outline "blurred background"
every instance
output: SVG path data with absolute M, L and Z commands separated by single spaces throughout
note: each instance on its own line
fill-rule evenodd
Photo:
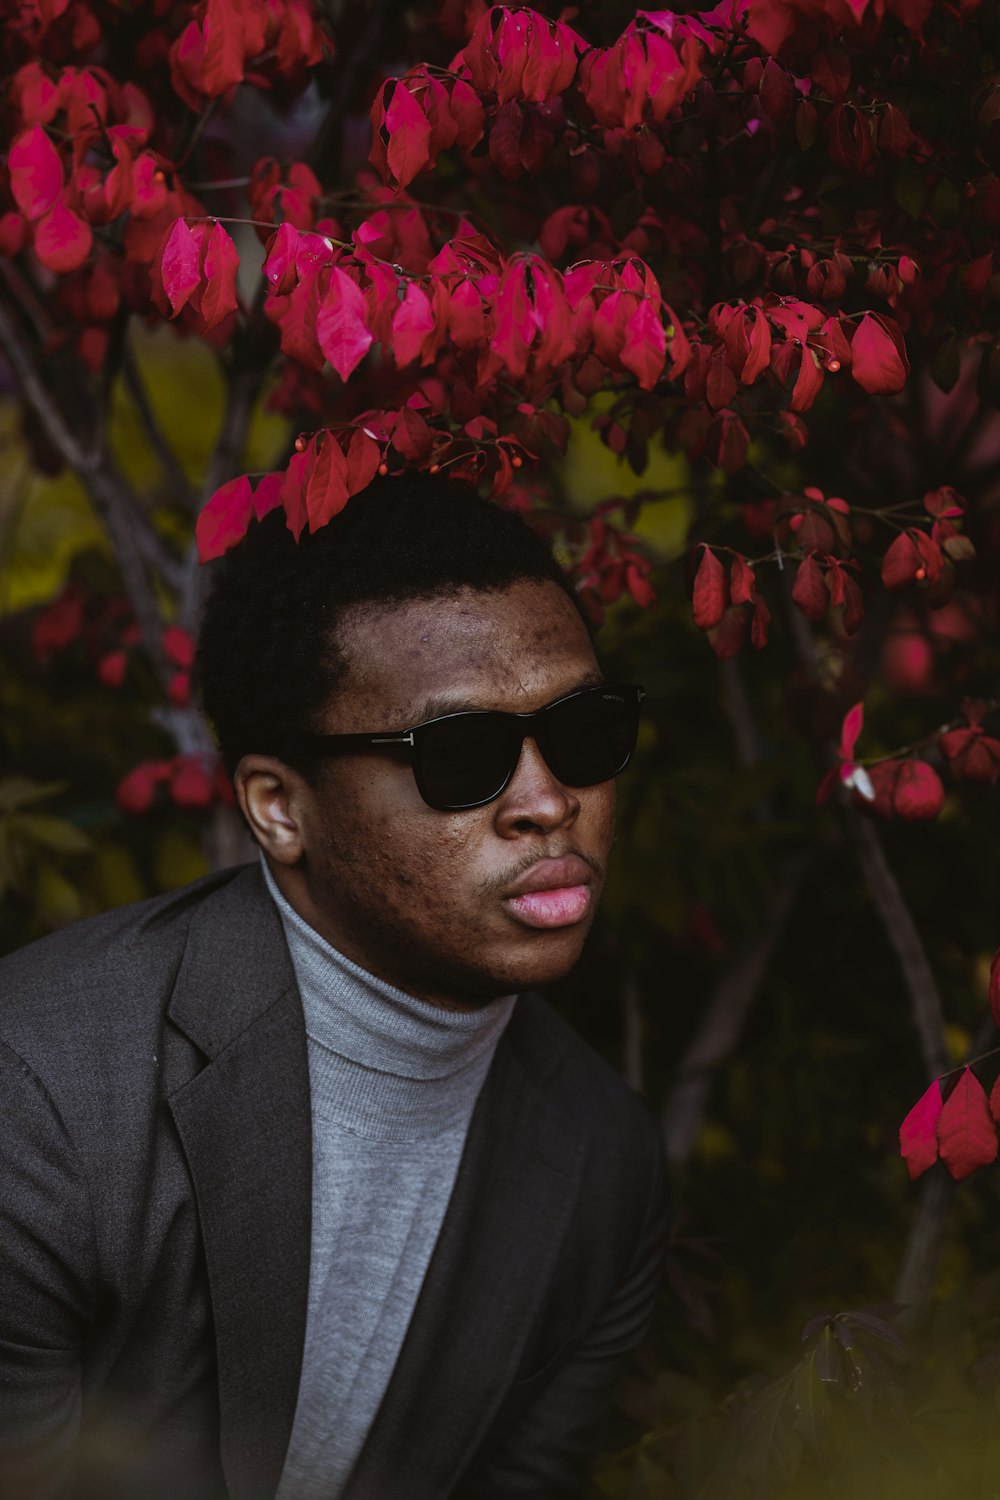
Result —
M 436 211 L 457 203 L 512 249 L 533 246 L 548 215 L 584 197 L 608 228 L 587 227 L 564 255 L 631 250 L 646 257 L 694 331 L 719 300 L 805 293 L 806 242 L 849 246 L 856 286 L 842 300 L 858 311 L 886 292 L 871 279 L 909 254 L 922 270 L 917 289 L 894 287 L 912 368 L 902 394 L 876 398 L 828 382 L 807 415 L 807 441 L 790 446 L 771 420 L 788 388 L 747 413 L 749 456 L 735 467 L 679 433 L 685 398 L 623 405 L 621 383 L 547 400 L 558 428 L 534 436 L 539 460 L 514 497 L 579 565 L 595 508 L 604 501 L 652 567 L 653 603 L 606 589 L 601 646 L 610 676 L 646 684 L 646 715 L 635 763 L 621 782 L 620 827 L 609 890 L 585 960 L 552 997 L 588 1040 L 621 1069 L 661 1118 L 673 1172 L 676 1218 L 661 1314 L 628 1388 L 593 1493 L 613 1497 L 996 1496 L 1000 1488 L 1000 1168 L 988 1166 L 957 1186 L 939 1164 L 913 1184 L 898 1153 L 898 1125 L 934 1076 L 973 1060 L 987 1090 L 998 1072 L 987 994 L 991 956 L 1000 942 L 997 776 L 950 773 L 937 817 L 875 817 L 856 795 L 816 803 L 849 707 L 865 701 L 864 755 L 889 756 L 915 746 L 944 775 L 939 726 L 960 721 L 962 702 L 1000 697 L 997 588 L 1000 540 L 1000 290 L 995 281 L 998 23 L 989 6 L 856 7 L 859 30 L 789 1 L 755 8 L 760 37 L 738 31 L 659 133 L 680 165 L 637 186 L 631 166 L 552 125 L 553 144 L 534 173 L 499 178 L 487 159 L 446 155 L 409 190 Z M 399 381 L 362 369 L 355 388 L 292 381 L 260 314 L 260 244 L 252 227 L 234 222 L 244 313 L 210 336 L 152 313 L 148 284 L 125 280 L 98 347 L 82 340 L 100 322 L 23 246 L 4 262 L 0 302 L 0 767 L 0 951 L 89 914 L 171 888 L 252 854 L 191 697 L 192 640 L 204 577 L 191 552 L 195 514 L 223 479 L 282 467 L 297 432 L 399 394 Z M 351 221 L 371 139 L 367 113 L 382 81 L 425 59 L 443 68 L 486 11 L 476 4 L 400 8 L 368 1 L 323 12 L 336 52 L 293 83 L 239 88 L 196 115 L 183 169 L 217 214 L 246 219 L 248 178 L 261 155 L 315 164 L 326 211 Z M 772 547 L 776 506 L 809 486 L 850 501 L 867 613 L 852 636 L 837 615 L 810 623 L 792 601 L 792 568 L 768 567 L 771 641 L 720 660 L 691 616 L 698 543 L 757 557 Z M 883 511 L 945 484 L 961 495 L 970 547 L 946 566 L 947 589 L 880 587 Z M 846 58 L 845 98 L 870 114 L 890 99 L 911 118 L 915 145 L 838 157 L 828 123 Z M 815 134 L 762 106 L 759 63 L 770 54 L 821 119 Z M 565 13 L 590 42 L 609 48 L 637 13 L 609 0 Z M 111 463 L 111 498 L 46 420 L 46 402 Z M 94 66 L 122 68 L 128 42 L 107 19 Z M 147 86 L 168 128 L 183 107 L 151 62 Z M 76 55 L 46 34 L 39 41 L 51 75 Z M 739 143 L 712 166 L 704 150 L 706 118 L 712 139 Z M 149 610 L 163 630 L 156 652 L 148 650 Z M 761 249 L 751 273 L 737 254 L 748 243 Z M 145 565 L 144 619 L 132 584 Z M 11 70 L 28 55 L 8 38 Z

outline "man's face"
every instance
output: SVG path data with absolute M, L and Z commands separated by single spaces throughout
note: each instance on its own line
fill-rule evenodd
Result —
M 338 756 L 325 763 L 307 793 L 301 823 L 305 853 L 297 871 L 304 915 L 335 947 L 370 972 L 426 999 L 449 1005 L 469 1005 L 559 978 L 576 962 L 596 910 L 613 835 L 615 783 L 572 789 L 556 780 L 532 739 L 527 739 L 511 782 L 492 803 L 469 810 L 443 813 L 424 804 L 405 756 L 393 750 Z M 475 708 L 527 713 L 602 677 L 587 633 L 572 603 L 556 584 L 524 581 L 501 592 L 461 591 L 449 597 L 353 610 L 341 623 L 337 639 L 348 666 L 342 684 L 321 728 L 328 733 L 395 731 L 452 711 Z M 534 899 L 517 898 L 524 885 L 572 889 Z

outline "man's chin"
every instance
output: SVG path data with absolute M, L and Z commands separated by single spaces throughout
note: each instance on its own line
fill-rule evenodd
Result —
M 444 1002 L 463 1009 L 479 1009 L 500 998 L 513 994 L 546 987 L 564 978 L 579 961 L 590 922 L 573 927 L 534 935 L 529 943 L 517 945 L 516 951 L 497 955 L 495 965 L 488 969 L 470 970 L 455 983 L 453 994 Z

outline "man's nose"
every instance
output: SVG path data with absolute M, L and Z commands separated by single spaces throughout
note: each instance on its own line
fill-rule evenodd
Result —
M 513 778 L 498 800 L 495 815 L 495 827 L 502 837 L 513 838 L 527 832 L 547 832 L 572 824 L 580 811 L 580 803 L 573 791 L 560 782 L 548 766 L 533 738 L 525 738 Z

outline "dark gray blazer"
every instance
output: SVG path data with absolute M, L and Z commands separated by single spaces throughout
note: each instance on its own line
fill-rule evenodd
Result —
M 74 926 L 0 962 L 0 1495 L 7 1500 L 77 1495 L 84 1500 L 271 1500 L 279 1478 L 294 1414 L 304 1334 L 310 1235 L 311 1129 L 304 1019 L 281 924 L 255 865 Z M 349 1486 L 349 1500 L 470 1500 L 491 1496 L 569 1497 L 580 1493 L 598 1420 L 624 1353 L 638 1341 L 650 1317 L 665 1240 L 665 1195 L 658 1132 L 640 1099 L 539 999 L 520 999 L 476 1106 L 456 1185 L 400 1357 Z

